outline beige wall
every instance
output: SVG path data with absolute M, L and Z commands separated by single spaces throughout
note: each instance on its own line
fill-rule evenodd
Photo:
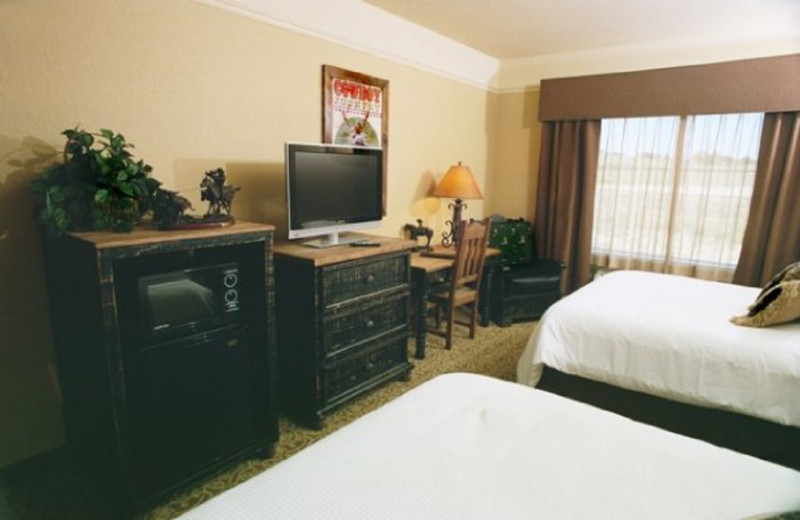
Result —
M 495 150 L 496 161 L 491 180 L 492 186 L 491 210 L 510 218 L 522 217 L 530 220 L 534 218 L 541 131 L 541 125 L 538 121 L 539 90 L 537 88 L 518 93 L 498 95 L 497 119 L 498 123 Z
M 50 335 L 40 247 L 31 216 L 33 202 L 27 185 L 64 144 L 59 132 L 78 125 L 90 131 L 105 127 L 121 132 L 136 145 L 136 155 L 153 165 L 155 177 L 197 199 L 196 187 L 204 170 L 221 166 L 227 170 L 232 184 L 243 187 L 234 204 L 235 217 L 284 225 L 282 204 L 283 145 L 286 140 L 313 141 L 321 140 L 321 65 L 327 63 L 390 80 L 388 214 L 379 233 L 400 237 L 402 225 L 420 216 L 440 234 L 448 212 L 446 205 L 425 195 L 450 164 L 460 160 L 470 165 L 486 195 L 486 201 L 471 201 L 465 216 L 480 216 L 496 207 L 514 214 L 531 214 L 531 202 L 524 193 L 532 184 L 527 163 L 535 154 L 531 146 L 536 130 L 526 123 L 534 94 L 499 96 L 358 51 L 237 16 L 190 0 L 71 0 L 30 0 L 0 3 L 0 207 L 0 443 L 0 468 L 63 444 L 63 430 Z

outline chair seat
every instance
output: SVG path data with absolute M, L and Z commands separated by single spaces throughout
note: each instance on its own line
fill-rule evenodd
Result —
M 454 300 L 455 306 L 457 307 L 476 300 L 478 291 L 467 287 L 461 287 L 456 289 Z M 429 296 L 429 298 L 439 301 L 447 301 L 450 299 L 450 295 L 449 291 L 434 293 Z

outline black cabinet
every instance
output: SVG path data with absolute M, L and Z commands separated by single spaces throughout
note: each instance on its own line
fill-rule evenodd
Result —
M 249 374 L 250 358 L 245 328 L 231 327 L 195 337 L 177 340 L 146 349 L 127 358 L 125 377 L 130 424 L 129 430 L 137 489 L 145 496 L 155 494 L 235 454 L 257 437 L 251 399 L 255 397 L 251 391 L 253 383 Z
M 251 456 L 271 456 L 278 436 L 276 401 L 272 227 L 258 224 L 240 223 L 224 228 L 190 231 L 137 230 L 130 234 L 76 233 L 45 242 L 52 324 L 64 404 L 68 446 L 78 461 L 88 467 L 130 510 L 145 507 L 235 462 Z
M 315 428 L 321 427 L 326 414 L 338 407 L 390 380 L 408 377 L 412 366 L 408 360 L 407 350 L 410 288 L 410 250 L 415 244 L 409 241 L 376 237 L 369 237 L 381 244 L 377 248 L 352 248 L 343 245 L 320 251 L 290 243 L 277 244 L 275 252 L 276 291 L 280 397 L 282 405 L 288 413 Z

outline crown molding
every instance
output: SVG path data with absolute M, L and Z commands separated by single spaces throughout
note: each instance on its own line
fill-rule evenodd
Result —
M 194 0 L 200 3 L 225 10 L 254 20 L 338 44 L 486 90 L 495 90 L 500 66 L 499 60 L 358 0 L 309 0 L 301 1 L 225 0 Z
M 739 35 L 735 38 L 728 35 L 724 38 L 701 37 L 658 41 L 636 45 L 597 48 L 584 51 L 499 60 L 359 0 L 313 0 L 291 1 L 253 0 L 193 0 L 257 21 L 341 45 L 494 93 L 511 93 L 537 90 L 542 79 L 652 69 L 800 53 L 800 38 L 795 33 L 771 37 Z

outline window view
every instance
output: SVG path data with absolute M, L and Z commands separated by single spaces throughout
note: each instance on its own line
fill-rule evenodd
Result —
M 753 187 L 763 114 L 729 114 L 680 117 L 659 117 L 602 120 L 599 163 L 596 191 L 592 250 L 595 263 L 600 266 L 636 268 L 672 272 L 671 266 L 684 265 L 703 266 L 732 271 L 739 257 Z

